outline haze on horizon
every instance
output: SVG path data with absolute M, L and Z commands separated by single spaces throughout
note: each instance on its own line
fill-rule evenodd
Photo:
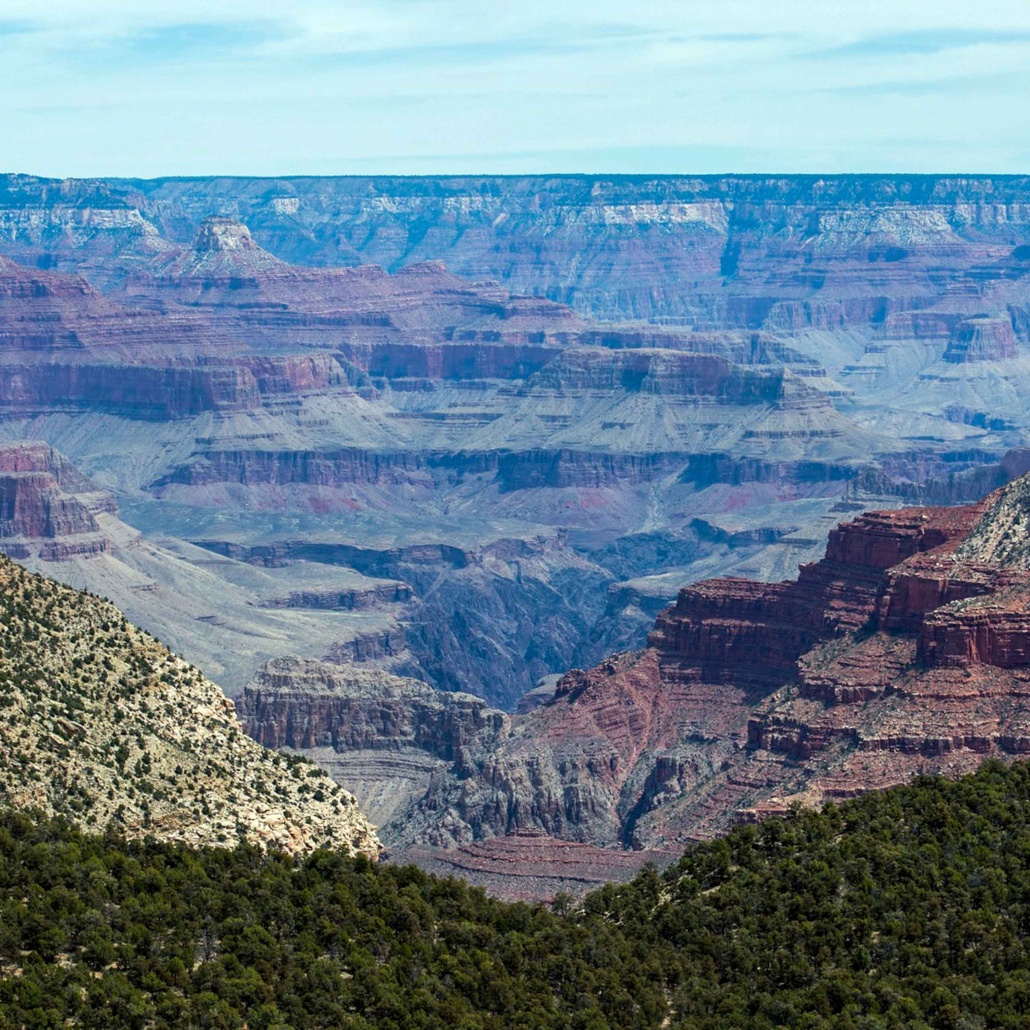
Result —
M 299 0 L 288 8 L 262 0 L 154 0 L 143 5 L 119 0 L 3 1 L 0 10 L 0 170 L 59 176 L 522 173 L 915 172 L 1030 173 L 1030 4 L 1013 0 L 978 6 L 951 0 L 899 4 L 890 0 L 699 0 L 693 3 L 535 0 L 500 6 L 457 0 Z

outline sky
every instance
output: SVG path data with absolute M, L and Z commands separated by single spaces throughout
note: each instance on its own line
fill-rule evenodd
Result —
M 1030 173 L 1030 4 L 1025 0 L 681 0 L 675 2 L 538 0 L 365 0 L 361 2 L 228 0 L 0 0 L 0 170 L 51 176 L 374 174 L 949 172 Z

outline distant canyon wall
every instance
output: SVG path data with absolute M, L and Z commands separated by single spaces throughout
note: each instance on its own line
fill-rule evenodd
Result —
M 110 256 L 131 246 L 153 254 L 190 240 L 209 214 L 230 215 L 248 224 L 258 244 L 287 262 L 320 266 L 375 264 L 391 269 L 427 259 L 443 259 L 451 270 L 470 279 L 496 279 L 513 293 L 545 296 L 602 319 L 674 319 L 690 323 L 789 330 L 802 326 L 831 329 L 855 322 L 887 323 L 922 308 L 958 270 L 975 269 L 978 277 L 1019 275 L 1030 260 L 1030 178 L 1017 176 L 645 176 L 208 178 L 148 180 L 50 180 L 12 174 L 0 180 L 0 246 L 10 255 L 60 267 L 98 238 Z M 1012 317 L 1024 332 L 1027 312 L 1022 307 Z

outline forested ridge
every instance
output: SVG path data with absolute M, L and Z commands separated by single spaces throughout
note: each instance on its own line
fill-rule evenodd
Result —
M 63 821 L 8 811 L 0 816 L 0 1027 L 451 1028 L 755 1027 L 759 1028 L 1030 1027 L 1030 765 L 990 763 L 964 780 L 929 779 L 818 811 L 800 810 L 696 847 L 666 871 L 646 870 L 628 885 L 604 887 L 577 904 L 563 897 L 552 908 L 500 902 L 456 880 L 323 850 L 301 859 L 244 845 L 232 850 L 84 835 Z

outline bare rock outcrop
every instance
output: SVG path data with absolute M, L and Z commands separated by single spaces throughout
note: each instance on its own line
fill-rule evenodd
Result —
M 47 562 L 106 553 L 111 545 L 94 516 L 100 513 L 117 515 L 117 506 L 113 495 L 100 490 L 51 447 L 41 444 L 10 444 L 0 448 L 0 552 L 21 560 L 36 556 Z
M 954 329 L 943 357 L 946 362 L 957 363 L 1006 360 L 1017 357 L 1017 342 L 1012 319 L 1007 316 L 991 318 L 986 317 L 963 320 Z
M 1019 754 L 1025 746 L 1030 655 L 1030 578 L 1016 556 L 1014 527 L 1026 521 L 1027 477 L 1022 477 L 975 507 L 923 511 L 925 548 L 885 570 L 874 614 L 861 629 L 814 648 L 800 658 L 797 676 L 758 705 L 749 723 L 750 750 L 729 778 L 746 776 L 750 768 L 761 767 L 770 779 L 771 795 L 753 806 L 755 814 L 781 809 L 787 798 L 815 804 L 821 798 L 845 796 L 903 781 L 918 772 L 958 773 L 975 767 L 986 754 L 1004 757 Z
M 246 225 L 233 218 L 221 216 L 210 216 L 201 223 L 191 247 L 170 262 L 160 261 L 162 274 L 176 279 L 197 278 L 216 281 L 220 278 L 237 280 L 248 273 L 284 268 L 286 264 L 258 246 Z
M 760 818 L 795 801 L 813 804 L 902 781 L 920 772 L 958 773 L 975 767 L 987 754 L 1010 758 L 1030 750 L 1030 575 L 1014 542 L 1016 527 L 1030 525 L 1030 477 L 1024 477 L 976 505 L 867 513 L 831 533 L 824 560 L 804 567 L 797 581 L 771 584 L 719 578 L 689 587 L 658 617 L 647 650 L 615 655 L 590 670 L 573 670 L 559 680 L 551 695 L 516 715 L 483 721 L 464 710 L 460 745 L 432 752 L 442 763 L 424 778 L 425 792 L 409 791 L 402 816 L 384 826 L 384 835 L 399 853 L 494 873 L 504 865 L 483 842 L 509 837 L 512 855 L 526 833 L 594 846 L 643 849 L 656 855 L 717 832 L 735 820 Z M 303 666 L 283 668 L 285 703 L 269 693 L 259 718 L 248 708 L 247 728 L 288 746 L 327 749 L 345 769 L 347 755 L 387 750 L 391 733 L 398 747 L 411 747 L 422 721 L 444 745 L 455 736 L 424 710 L 426 688 L 396 685 L 388 720 L 364 689 L 336 682 L 346 699 L 327 709 L 319 689 L 305 689 Z M 525 891 L 526 881 L 510 880 L 511 891 Z
M 412 830 L 426 821 L 417 810 L 426 795 L 461 776 L 472 774 L 472 756 L 489 750 L 510 731 L 508 717 L 472 695 L 439 691 L 419 681 L 335 664 L 286 657 L 270 661 L 237 700 L 237 711 L 247 733 L 267 747 L 299 751 L 313 757 L 356 792 L 364 810 L 383 825 L 382 840 L 390 848 L 414 836 Z
M 505 730 L 506 717 L 473 695 L 442 692 L 416 680 L 393 677 L 373 671 L 286 657 L 270 661 L 235 702 L 249 734 L 267 747 L 300 750 L 328 747 L 338 750 L 394 750 L 406 747 L 419 748 L 443 761 L 461 763 L 465 748 L 474 743 L 488 743 Z

